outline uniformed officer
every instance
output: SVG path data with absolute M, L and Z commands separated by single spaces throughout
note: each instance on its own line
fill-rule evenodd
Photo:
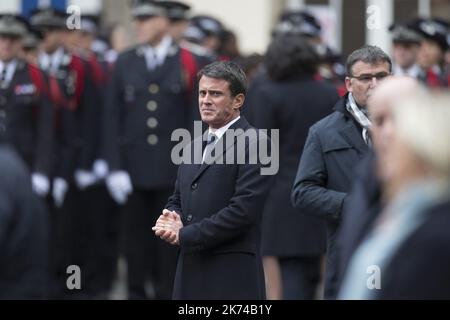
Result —
M 422 38 L 418 33 L 407 26 L 403 24 L 394 24 L 388 29 L 392 32 L 393 52 L 394 63 L 393 68 L 393 74 L 397 76 L 409 76 L 417 79 L 422 71 L 416 62 Z
M 43 33 L 42 50 L 39 55 L 39 65 L 49 74 L 49 89 L 55 110 L 55 133 L 54 174 L 52 195 L 57 208 L 54 212 L 57 218 L 54 222 L 57 248 L 55 249 L 58 262 L 56 263 L 57 281 L 56 296 L 60 297 L 75 293 L 68 290 L 66 286 L 66 268 L 71 265 L 78 265 L 82 270 L 88 262 L 86 255 L 86 249 L 89 245 L 87 235 L 90 231 L 89 219 L 81 191 L 96 182 L 91 178 L 92 167 L 95 156 L 95 115 L 96 91 L 91 79 L 89 65 L 80 57 L 69 51 L 67 47 L 63 47 L 63 39 L 70 38 L 66 26 L 66 17 L 64 13 L 51 8 L 45 8 L 34 11 L 30 21 L 32 25 Z M 88 287 L 87 278 L 82 278 L 82 288 Z M 76 291 L 83 295 L 86 291 Z
M 188 13 L 191 7 L 183 2 L 175 1 L 165 1 L 167 7 L 167 11 L 168 17 L 170 21 L 170 30 L 169 32 L 174 42 L 179 44 L 183 37 L 185 31 L 189 24 Z
M 409 23 L 408 26 L 419 33 L 423 37 L 417 58 L 417 64 L 421 67 L 421 72 L 419 79 L 425 83 L 428 87 L 440 87 L 445 86 L 446 82 L 443 67 L 444 59 L 444 55 L 449 46 L 447 39 L 447 35 L 449 24 L 442 20 L 435 18 L 424 19 L 418 18 Z
M 205 15 L 199 15 L 191 18 L 190 23 L 184 34 L 183 39 L 184 37 L 183 46 L 184 46 L 197 55 L 209 57 L 211 61 L 217 60 L 218 56 L 218 50 L 220 46 L 221 35 L 224 30 L 223 24 L 217 19 L 213 17 Z
M 119 207 L 110 196 L 106 188 L 105 179 L 108 171 L 102 140 L 104 136 L 103 118 L 105 117 L 105 107 L 104 100 L 109 79 L 109 66 L 101 52 L 94 51 L 94 45 L 98 32 L 100 21 L 98 15 L 82 15 L 80 22 L 80 28 L 70 31 L 70 46 L 74 52 L 78 53 L 89 65 L 89 75 L 97 93 L 95 106 L 95 115 L 94 156 L 95 160 L 92 171 L 86 171 L 78 174 L 79 179 L 93 182 L 83 189 L 82 198 L 84 207 L 87 213 L 86 217 L 89 227 L 89 231 L 86 235 L 90 244 L 86 250 L 85 255 L 87 263 L 84 272 L 84 276 L 89 283 L 86 289 L 89 295 L 95 298 L 105 298 L 109 292 L 115 275 L 118 252 L 117 248 Z
M 49 100 L 45 78 L 42 72 L 36 67 L 19 58 L 19 54 L 21 47 L 21 39 L 27 33 L 25 23 L 20 17 L 12 15 L 1 15 L 0 20 L 0 118 L 2 122 L 0 130 L 4 132 L 8 142 L 15 147 L 29 167 L 32 173 L 32 181 L 35 192 L 39 195 L 45 197 L 49 191 L 50 186 L 49 177 L 51 169 L 50 162 L 50 157 L 52 149 L 52 106 Z
M 151 237 L 149 233 L 169 197 L 176 178 L 177 169 L 171 159 L 171 150 L 175 143 L 170 141 L 173 130 L 192 126 L 191 120 L 196 109 L 192 106 L 195 78 L 198 69 L 194 56 L 188 51 L 179 47 L 168 34 L 169 22 L 167 15 L 167 7 L 160 3 L 152 1 L 139 1 L 132 7 L 132 14 L 135 20 L 139 45 L 121 54 L 116 63 L 106 101 L 108 163 L 112 171 L 107 180 L 108 189 L 115 200 L 125 205 L 122 225 L 124 229 L 124 251 L 128 265 L 128 298 L 133 299 L 144 299 L 150 296 L 148 282 L 152 280 L 156 299 L 170 299 L 177 253 L 168 245 Z
M 94 154 L 94 147 L 92 143 L 95 125 L 94 108 L 96 94 L 89 74 L 90 70 L 88 64 L 79 56 L 71 52 L 63 46 L 63 38 L 67 38 L 66 33 L 65 14 L 50 8 L 35 11 L 31 19 L 32 25 L 40 30 L 43 34 L 42 50 L 39 55 L 39 64 L 50 76 L 50 92 L 58 113 L 57 130 L 59 134 L 58 165 L 56 172 L 55 187 L 61 185 L 67 190 L 70 182 L 75 182 L 74 173 L 78 170 L 90 171 L 92 167 Z M 59 204 L 64 203 L 64 192 L 57 192 L 61 188 L 56 188 L 55 195 L 55 201 Z M 79 188 L 83 183 L 79 179 L 75 179 Z

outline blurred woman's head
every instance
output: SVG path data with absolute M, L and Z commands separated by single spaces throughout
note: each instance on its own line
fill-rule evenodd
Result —
M 385 181 L 388 193 L 392 196 L 409 184 L 429 178 L 450 181 L 450 94 L 446 92 L 412 92 L 409 97 L 398 102 L 393 111 L 394 134 L 392 136 L 392 140 L 386 151 L 386 157 L 381 165 L 384 169 Z
M 368 109 L 372 123 L 371 128 L 371 136 L 373 144 L 373 147 L 381 163 L 385 162 L 384 158 L 388 148 L 392 140 L 392 136 L 394 131 L 393 114 L 393 108 L 397 106 L 398 102 L 401 101 L 409 96 L 413 93 L 416 94 L 425 89 L 419 81 L 410 77 L 402 76 L 400 77 L 391 77 L 382 82 L 374 91 L 368 101 Z

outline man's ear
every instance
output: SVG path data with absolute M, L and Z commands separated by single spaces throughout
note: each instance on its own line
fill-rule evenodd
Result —
M 234 102 L 233 109 L 236 110 L 240 109 L 243 105 L 245 100 L 245 95 L 241 93 L 242 94 L 239 94 L 234 98 Z
M 345 81 L 346 88 L 348 92 L 352 92 L 352 89 L 351 78 L 347 77 L 346 76 Z

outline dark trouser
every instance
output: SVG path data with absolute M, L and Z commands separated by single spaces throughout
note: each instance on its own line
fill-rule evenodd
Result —
M 288 300 L 311 300 L 315 299 L 318 286 L 321 279 L 321 275 L 320 256 L 316 257 L 301 257 L 279 258 L 279 262 L 282 276 L 283 292 L 283 299 Z
M 90 244 L 86 251 L 86 258 L 87 262 L 85 275 L 88 281 L 87 289 L 91 296 L 101 298 L 106 298 L 105 295 L 109 292 L 116 273 L 118 254 L 119 218 L 119 211 L 120 207 L 110 197 L 105 185 L 101 184 L 89 188 L 83 192 L 83 200 L 89 213 L 88 220 L 90 231 L 89 237 Z
M 146 291 L 145 286 L 148 281 L 152 281 L 155 292 L 154 299 L 170 299 L 172 295 L 172 291 L 177 257 L 177 248 L 168 244 L 154 235 L 152 229 L 167 203 L 169 197 L 172 193 L 172 190 L 163 190 L 151 191 L 135 190 L 129 198 L 123 213 L 123 248 L 125 256 L 127 260 L 128 272 L 128 299 L 145 299 L 149 298 Z
M 118 253 L 118 208 L 109 196 L 106 189 L 103 185 L 97 185 L 81 191 L 72 184 L 66 195 L 62 208 L 53 208 L 52 227 L 52 263 L 55 276 L 54 293 L 54 298 L 106 298 L 106 294 L 110 289 L 115 275 Z M 81 290 L 68 290 L 66 283 L 67 279 L 73 274 L 67 274 L 67 267 L 72 265 L 80 266 L 81 276 Z
M 54 298 L 60 299 L 63 298 L 88 298 L 85 288 L 87 283 L 85 275 L 87 259 L 86 254 L 86 249 L 90 244 L 89 242 L 90 228 L 88 220 L 88 213 L 85 209 L 81 193 L 74 185 L 70 185 L 69 190 L 66 194 L 63 206 L 60 208 L 53 208 L 53 254 L 53 258 L 55 277 L 55 287 Z M 67 274 L 67 268 L 73 265 L 79 267 L 81 272 L 80 282 L 82 286 L 80 290 L 76 289 L 70 290 L 67 288 L 66 281 L 73 273 Z

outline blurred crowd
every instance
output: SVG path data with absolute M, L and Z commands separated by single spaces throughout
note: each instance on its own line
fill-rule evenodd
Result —
M 118 257 L 125 258 L 127 299 L 171 299 L 177 250 L 154 237 L 151 230 L 173 190 L 178 168 L 171 162 L 172 132 L 180 127 L 193 131 L 193 121 L 199 120 L 197 74 L 203 66 L 218 60 L 235 61 L 246 72 L 249 88 L 242 114 L 257 128 L 280 129 L 280 167 L 262 213 L 261 243 L 268 299 L 322 299 L 336 299 L 450 298 L 450 241 L 447 230 L 450 226 L 450 93 L 450 23 L 441 19 L 417 18 L 390 26 L 393 45 L 392 58 L 374 46 L 364 46 L 345 58 L 322 41 L 322 26 L 309 11 L 283 11 L 273 30 L 266 54 L 241 55 L 237 36 L 215 17 L 203 15 L 191 16 L 189 5 L 176 1 L 135 0 L 130 5 L 138 42 L 130 48 L 123 45 L 128 36 L 120 25 L 103 31 L 100 16 L 82 15 L 79 26 L 71 30 L 67 24 L 68 15 L 50 7 L 36 9 L 29 17 L 0 13 L 0 299 L 108 299 L 117 274 Z M 370 290 L 366 287 L 368 265 L 380 266 L 383 291 Z M 81 269 L 80 287 L 70 287 L 68 267 L 75 265 Z

